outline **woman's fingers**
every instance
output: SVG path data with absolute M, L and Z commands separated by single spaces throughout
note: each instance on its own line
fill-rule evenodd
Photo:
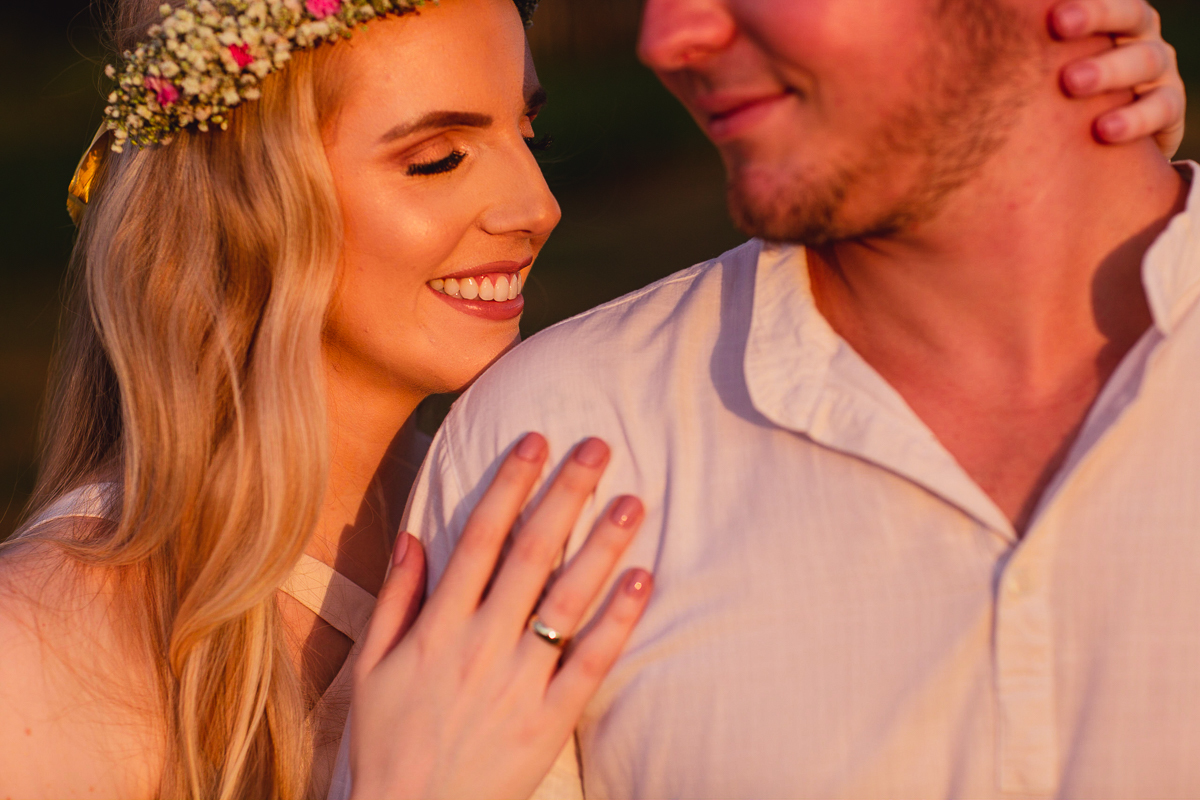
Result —
M 422 544 L 407 532 L 401 532 L 394 547 L 390 569 L 379 595 L 364 639 L 361 653 L 355 667 L 359 674 L 366 675 L 379 664 L 409 630 L 420 611 L 425 589 L 426 566 Z
M 613 665 L 648 603 L 653 584 L 653 577 L 644 569 L 633 569 L 623 576 L 596 624 L 579 639 L 548 687 L 546 698 L 548 705 L 573 720 L 577 719 Z
M 603 589 L 617 563 L 638 530 L 644 517 L 644 508 L 640 500 L 631 496 L 622 496 L 613 502 L 605 515 L 595 526 L 583 546 L 554 582 L 535 612 L 538 618 L 565 637 L 573 635 L 582 621 L 585 613 Z M 551 670 L 557 661 L 558 653 L 530 630 L 521 643 L 529 660 Z
M 554 672 L 561 651 L 538 640 L 541 651 L 531 658 L 529 637 L 520 632 L 584 506 L 595 491 L 611 452 L 599 439 L 588 439 L 574 449 L 514 537 L 498 572 L 495 561 L 548 456 L 543 438 L 530 434 L 507 455 L 469 519 L 443 578 L 414 625 L 424 574 L 423 550 L 413 537 L 402 535 L 354 672 L 355 711 L 350 742 L 356 793 L 362 796 L 528 797 L 560 752 L 582 710 L 618 656 L 646 604 L 652 578 L 643 570 L 630 571 L 616 586 L 594 624 L 568 652 L 562 671 Z M 615 501 L 550 590 L 541 612 L 555 624 L 572 630 L 599 593 L 645 515 L 639 500 L 623 497 Z
M 1096 56 L 1069 64 L 1063 71 L 1063 84 L 1073 97 L 1086 97 L 1117 90 L 1126 90 L 1149 84 L 1159 79 L 1173 67 L 1175 56 L 1174 50 L 1164 42 L 1157 40 L 1138 40 Z
M 542 470 L 548 451 L 545 439 L 537 433 L 529 433 L 521 439 L 505 458 L 491 484 L 470 516 L 441 581 L 429 601 L 426 615 L 439 620 L 446 614 L 462 618 L 474 612 L 493 573 L 502 547 L 519 513 Z
M 1074 97 L 1087 97 L 1118 90 L 1133 90 L 1135 102 L 1103 115 L 1095 124 L 1095 134 L 1100 141 L 1118 144 L 1151 135 L 1161 151 L 1170 159 L 1182 143 L 1185 125 L 1185 87 L 1179 73 L 1175 49 L 1162 40 L 1160 16 L 1145 0 L 1068 0 L 1055 7 L 1051 15 L 1052 29 L 1062 39 L 1076 39 L 1096 35 L 1109 35 L 1119 44 L 1115 49 L 1066 65 L 1062 75 L 1063 88 Z
M 1145 0 L 1066 0 L 1055 7 L 1050 17 L 1055 34 L 1064 39 L 1077 39 L 1099 34 L 1135 37 L 1149 35 L 1158 36 L 1161 26 L 1159 15 Z
M 1184 102 L 1183 93 L 1174 87 L 1160 87 L 1140 97 L 1135 103 L 1112 111 L 1099 118 L 1096 124 L 1097 135 L 1104 141 L 1111 143 L 1123 143 L 1160 132 L 1165 138 L 1164 151 L 1171 155 L 1177 149 L 1183 138 L 1184 126 L 1182 121 Z
M 490 591 L 484 609 L 489 622 L 510 633 L 519 633 L 543 588 L 588 498 L 594 491 L 608 462 L 610 453 L 608 446 L 601 439 L 589 438 L 578 445 L 559 471 L 551 485 L 518 532 Z

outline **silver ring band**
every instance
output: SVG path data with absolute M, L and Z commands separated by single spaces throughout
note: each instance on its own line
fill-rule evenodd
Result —
M 564 636 L 555 629 L 547 625 L 536 615 L 530 618 L 528 625 L 529 630 L 535 634 L 540 639 L 553 647 L 560 649 L 565 645 L 566 640 Z

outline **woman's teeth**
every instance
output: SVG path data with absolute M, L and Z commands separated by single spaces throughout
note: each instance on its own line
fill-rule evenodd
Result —
M 498 276 L 493 280 L 490 276 L 479 279 L 472 277 L 460 279 L 449 278 L 431 280 L 428 285 L 436 291 L 454 297 L 469 300 L 504 302 L 516 299 L 523 289 L 523 281 L 519 273 Z

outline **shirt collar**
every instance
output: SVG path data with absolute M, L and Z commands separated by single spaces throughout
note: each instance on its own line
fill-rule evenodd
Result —
M 746 385 L 755 408 L 775 425 L 802 434 L 824 447 L 876 464 L 947 500 L 981 523 L 1015 541 L 1015 531 L 1001 510 L 967 475 L 894 388 L 836 334 L 817 308 L 811 291 L 804 248 L 761 243 L 756 272 L 752 315 L 744 363 Z
M 991 499 L 973 482 L 898 393 L 846 343 L 834 331 L 817 308 L 811 290 L 804 248 L 760 241 L 755 278 L 752 317 L 744 361 L 746 383 L 754 407 L 776 425 L 805 435 L 824 446 L 879 464 L 946 499 L 982 523 L 1010 537 L 1016 537 L 1010 522 Z M 1200 165 L 1186 161 L 1176 167 L 1192 184 L 1186 211 L 1176 216 L 1148 251 L 1142 269 L 1143 282 L 1157 329 L 1166 337 L 1200 296 L 1200 181 L 1191 180 Z
M 1194 179 L 1200 166 L 1193 161 L 1176 163 L 1176 169 L 1191 185 L 1185 210 L 1176 216 L 1148 250 L 1142 265 L 1142 280 L 1155 325 L 1164 336 L 1169 335 L 1200 296 L 1200 182 Z

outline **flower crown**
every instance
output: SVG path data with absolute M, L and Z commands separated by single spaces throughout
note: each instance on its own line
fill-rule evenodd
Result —
M 380 16 L 405 14 L 416 10 L 428 0 L 185 0 L 183 7 L 159 6 L 163 21 L 150 27 L 148 40 L 124 55 L 122 67 L 108 65 L 104 73 L 118 84 L 108 97 L 104 128 L 112 133 L 112 150 L 119 153 L 129 141 L 138 146 L 169 143 L 175 133 L 191 126 L 206 132 L 212 126 L 227 129 L 229 113 L 238 103 L 259 99 L 261 79 L 285 66 L 293 50 L 349 37 L 354 28 Z M 538 0 L 514 0 L 527 26 Z

